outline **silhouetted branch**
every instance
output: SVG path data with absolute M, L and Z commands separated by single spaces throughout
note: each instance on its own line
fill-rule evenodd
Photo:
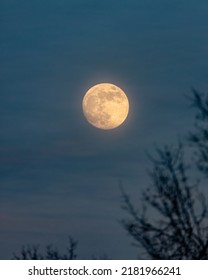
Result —
M 199 91 L 193 90 L 192 106 L 196 109 L 196 115 L 195 130 L 189 134 L 189 140 L 191 144 L 195 147 L 195 157 L 199 170 L 205 174 L 208 178 L 208 94 L 201 93 L 197 92 Z
M 14 259 L 19 260 L 71 260 L 76 259 L 77 256 L 75 252 L 77 248 L 77 241 L 70 237 L 69 240 L 69 245 L 66 249 L 66 253 L 60 253 L 58 249 L 54 248 L 54 246 L 52 245 L 47 245 L 44 253 L 40 252 L 40 248 L 38 245 L 34 245 L 25 247 L 23 247 L 19 255 L 15 253 L 13 254 Z
M 152 218 L 150 219 L 144 210 L 140 213 L 136 210 L 127 194 L 122 189 L 123 204 L 125 209 L 130 216 L 130 219 L 124 220 L 123 225 L 127 231 L 139 245 L 143 247 L 149 256 L 154 259 L 196 259 L 208 257 L 207 244 L 208 241 L 206 217 L 207 210 L 204 198 L 199 194 L 195 185 L 190 184 L 187 174 L 187 167 L 184 162 L 184 150 L 181 144 L 175 149 L 171 149 L 166 146 L 162 149 L 157 149 L 157 158 L 150 157 L 153 165 L 152 171 L 149 174 L 152 182 L 151 187 L 144 191 L 142 200 L 146 206 L 145 209 L 151 210 Z

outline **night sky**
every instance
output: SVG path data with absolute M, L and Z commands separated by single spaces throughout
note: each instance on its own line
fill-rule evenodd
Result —
M 151 183 L 147 174 L 149 162 L 146 156 L 147 151 L 152 151 L 155 144 L 161 145 L 175 143 L 179 135 L 183 135 L 193 125 L 193 113 L 186 98 L 193 86 L 201 91 L 208 91 L 208 62 L 207 58 L 208 42 L 208 0 L 117 0 L 113 1 L 77 0 L 1 0 L 0 5 L 0 169 L 0 259 L 11 258 L 13 252 L 19 252 L 23 244 L 39 244 L 43 247 L 51 242 L 63 251 L 69 234 L 78 240 L 78 257 L 85 259 L 106 253 L 111 259 L 135 259 L 138 255 L 138 250 L 131 245 L 132 241 L 118 221 L 126 215 L 121 208 L 120 182 L 139 207 L 141 190 Z M 100 130 L 90 125 L 83 116 L 82 107 L 82 99 L 86 91 L 96 83 L 109 82 L 117 85 L 125 91 L 129 98 L 130 110 L 127 120 L 119 127 L 113 130 Z

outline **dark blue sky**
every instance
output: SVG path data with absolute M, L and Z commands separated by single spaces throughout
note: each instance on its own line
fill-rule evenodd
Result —
M 208 62 L 207 58 L 208 40 L 208 0 L 176 0 L 172 1 L 160 0 L 117 0 L 113 1 L 77 0 L 18 0 L 1 0 L 0 5 L 0 133 L 0 258 L 10 258 L 13 251 L 19 251 L 23 244 L 38 243 L 42 245 L 52 242 L 63 249 L 69 234 L 79 241 L 78 253 L 80 258 L 89 258 L 93 255 L 106 253 L 112 258 L 122 259 L 136 258 L 138 252 L 131 245 L 131 240 L 117 221 L 125 215 L 120 208 L 121 202 L 118 182 L 122 181 L 125 188 L 137 200 L 142 189 L 150 183 L 146 171 L 148 163 L 145 154 L 145 150 L 152 150 L 154 144 L 174 143 L 178 135 L 186 132 L 193 122 L 193 116 L 185 96 L 192 86 L 202 91 L 208 91 Z M 83 96 L 90 87 L 101 82 L 114 83 L 123 89 L 129 97 L 130 111 L 127 121 L 119 128 L 109 131 L 101 131 L 89 125 L 83 117 L 81 105 Z

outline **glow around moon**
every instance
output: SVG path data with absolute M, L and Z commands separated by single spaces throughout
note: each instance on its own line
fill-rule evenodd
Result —
M 84 114 L 89 123 L 96 127 L 100 129 L 104 129 L 106 130 L 115 128 L 121 125 L 125 120 L 128 114 L 129 110 L 129 104 L 128 99 L 125 93 L 117 86 L 112 84 L 106 83 L 102 83 L 94 86 L 87 91 L 83 99 L 82 106 Z

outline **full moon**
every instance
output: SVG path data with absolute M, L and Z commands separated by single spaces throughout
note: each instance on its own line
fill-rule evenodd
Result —
M 94 86 L 89 89 L 86 93 L 83 99 L 82 106 L 84 115 L 89 123 L 98 128 L 106 130 L 113 129 L 121 125 L 125 120 L 128 114 L 129 110 L 129 104 L 128 99 L 124 91 L 117 86 L 113 84 L 107 83 L 102 83 Z

